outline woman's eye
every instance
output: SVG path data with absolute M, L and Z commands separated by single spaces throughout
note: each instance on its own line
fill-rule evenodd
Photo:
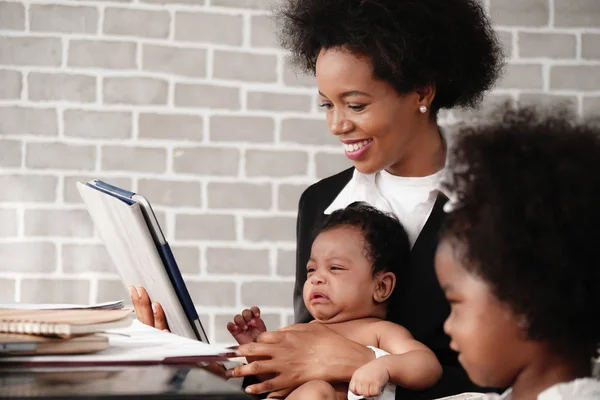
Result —
M 366 105 L 351 105 L 348 107 L 354 111 L 361 111 L 365 109 Z
M 318 106 L 321 108 L 327 109 L 327 110 L 331 108 L 332 108 L 332 104 L 328 103 L 322 103 Z

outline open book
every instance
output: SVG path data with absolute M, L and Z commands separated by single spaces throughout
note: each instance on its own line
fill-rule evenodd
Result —
M 67 338 L 73 336 L 101 332 L 111 329 L 122 328 L 131 325 L 132 310 L 125 309 L 121 310 L 27 310 L 2 308 L 0 312 L 0 333 L 10 333 L 31 334 L 49 336 L 58 336 Z
M 49 354 L 82 354 L 91 353 L 107 349 L 109 346 L 109 341 L 107 337 L 98 335 L 89 335 L 79 336 L 67 339 L 32 335 L 22 334 L 14 334 L 0 333 L 0 356 L 30 355 Z

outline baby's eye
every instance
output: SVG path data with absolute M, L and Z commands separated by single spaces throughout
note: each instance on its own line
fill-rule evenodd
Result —
M 333 265 L 329 268 L 332 270 L 341 270 L 344 269 L 340 267 L 335 265 Z
M 307 267 L 307 273 L 309 274 L 314 273 L 315 269 L 314 267 Z

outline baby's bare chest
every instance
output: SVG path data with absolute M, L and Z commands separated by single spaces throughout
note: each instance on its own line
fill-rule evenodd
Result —
M 377 324 L 367 321 L 350 321 L 346 322 L 342 322 L 333 324 L 323 324 L 345 338 L 366 346 L 372 346 L 377 347 L 379 344 L 377 329 Z

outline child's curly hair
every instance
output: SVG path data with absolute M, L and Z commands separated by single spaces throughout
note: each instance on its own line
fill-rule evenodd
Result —
M 431 107 L 434 112 L 442 108 L 476 105 L 485 91 L 491 87 L 500 73 L 503 63 L 502 49 L 480 1 L 473 0 L 284 0 L 276 11 L 282 47 L 290 51 L 295 64 L 311 73 L 315 72 L 317 58 L 321 49 L 344 48 L 359 56 L 367 57 L 372 64 L 374 76 L 388 82 L 401 94 L 430 85 L 435 85 L 436 95 Z
M 511 109 L 505 104 L 493 122 L 464 129 L 459 133 L 450 161 L 449 176 L 445 185 L 454 195 L 455 206 L 448 216 L 442 237 L 454 246 L 456 256 L 466 269 L 487 281 L 498 299 L 510 305 L 514 312 L 527 318 L 529 339 L 550 342 L 556 350 L 568 353 L 589 354 L 600 340 L 600 177 L 600 129 L 596 124 L 576 123 L 577 119 L 560 110 L 552 110 L 546 115 L 532 108 Z

